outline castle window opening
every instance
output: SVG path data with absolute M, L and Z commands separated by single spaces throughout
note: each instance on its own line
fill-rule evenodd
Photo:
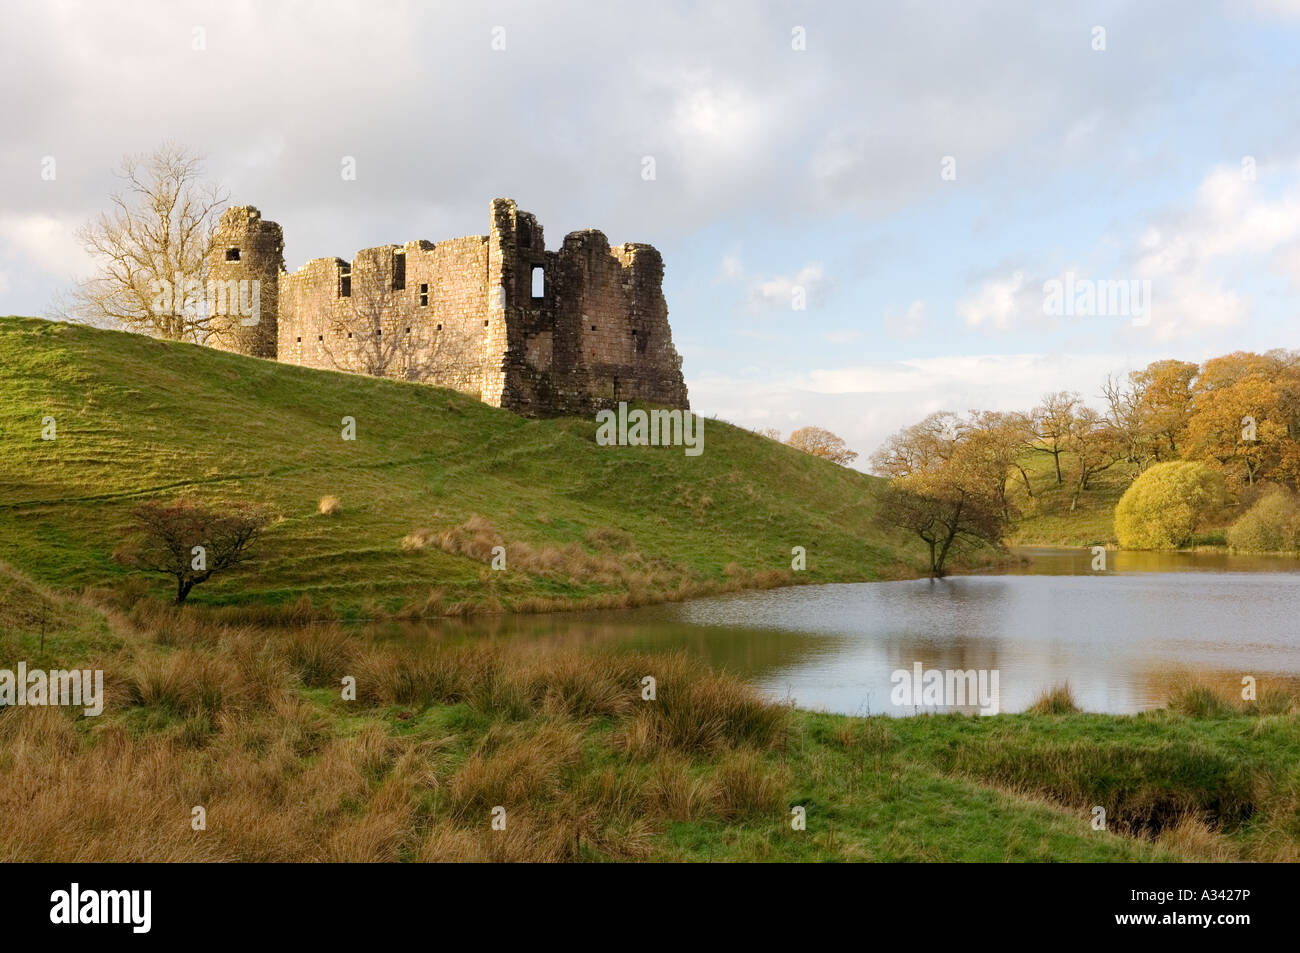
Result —
M 296 342 L 299 343 L 303 342 L 302 341 L 302 339 L 300 336 L 296 338 Z
M 406 256 L 405 252 L 395 252 L 393 258 L 393 279 L 392 286 L 393 290 L 405 290 L 406 263 Z
M 436 327 L 436 330 L 440 331 L 444 328 L 440 322 Z
M 405 328 L 405 332 L 408 336 L 411 332 L 411 329 L 409 326 Z
M 531 295 L 533 299 L 539 299 L 544 297 L 544 268 L 541 266 L 533 266 L 531 272 Z
M 226 261 L 240 261 L 240 249 L 237 247 L 232 247 L 227 249 L 225 256 Z
M 489 320 L 484 320 L 484 327 L 488 327 L 489 325 Z
M 323 340 L 323 335 L 318 335 L 318 342 L 322 342 Z
M 419 298 L 419 303 L 421 307 L 427 307 L 429 302 L 428 287 L 429 289 L 428 283 L 423 283 L 420 285 Z
M 339 292 L 339 297 L 351 297 L 351 270 L 350 266 L 342 266 L 340 269 Z

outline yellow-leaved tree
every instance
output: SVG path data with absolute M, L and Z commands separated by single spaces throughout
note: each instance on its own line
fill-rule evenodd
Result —
M 1225 502 L 1226 488 L 1222 476 L 1203 463 L 1195 461 L 1171 461 L 1153 465 L 1140 475 L 1123 494 L 1115 510 L 1115 532 L 1121 546 L 1134 549 L 1173 549 L 1189 541 L 1197 528 Z
M 1246 552 L 1294 552 L 1300 549 L 1300 502 L 1292 492 L 1282 487 L 1274 486 L 1267 489 L 1247 512 L 1233 524 L 1226 534 L 1227 543 L 1234 550 Z
M 826 429 L 814 426 L 807 426 L 793 431 L 786 441 L 787 445 L 837 464 L 846 466 L 855 460 L 858 454 L 848 448 L 843 439 Z

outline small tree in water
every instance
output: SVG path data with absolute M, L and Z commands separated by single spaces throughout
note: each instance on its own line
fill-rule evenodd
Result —
M 948 558 L 961 549 L 998 546 L 1010 512 L 1005 490 L 1010 458 L 1001 448 L 1003 442 L 990 436 L 989 426 L 1002 427 L 1002 422 L 986 415 L 964 418 L 940 411 L 890 437 L 872 458 L 874 472 L 890 478 L 890 484 L 880 496 L 876 520 L 882 526 L 901 529 L 917 536 L 927 545 L 930 576 L 943 576 Z
M 223 504 L 220 508 L 189 500 L 179 499 L 171 502 L 151 501 L 139 504 L 131 511 L 138 537 L 114 554 L 118 561 L 143 571 L 168 574 L 176 579 L 176 605 L 183 604 L 194 586 L 207 581 L 215 574 L 234 568 L 248 559 L 249 549 L 272 519 L 267 508 L 251 504 Z

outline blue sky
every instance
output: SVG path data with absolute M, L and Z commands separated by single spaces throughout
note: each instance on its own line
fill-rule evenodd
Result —
M 207 173 L 285 228 L 287 265 L 385 242 L 483 233 L 489 199 L 508 195 L 541 218 L 551 249 L 573 228 L 601 227 L 613 242 L 650 241 L 664 253 L 670 318 L 696 410 L 754 427 L 830 426 L 866 457 L 885 435 L 935 409 L 1028 407 L 1049 389 L 1096 394 L 1104 377 L 1168 356 L 1194 360 L 1229 350 L 1296 346 L 1300 268 L 1300 0 L 1120 3 L 537 3 L 434 6 L 383 1 L 361 4 L 13 4 L 0 45 L 0 115 L 0 313 L 44 313 L 58 290 L 89 270 L 74 229 L 103 206 L 118 160 L 171 137 L 207 155 Z M 1054 317 L 1043 313 L 1044 283 L 1068 272 L 1095 281 L 1150 281 L 1151 322 L 1113 315 Z M 340 179 L 341 156 L 357 158 L 357 181 Z M 57 179 L 40 180 L 43 157 L 57 159 Z M 643 157 L 655 157 L 655 179 L 642 178 Z M 945 155 L 955 159 L 955 179 L 940 176 Z M 791 307 L 795 287 L 806 292 L 806 310 Z

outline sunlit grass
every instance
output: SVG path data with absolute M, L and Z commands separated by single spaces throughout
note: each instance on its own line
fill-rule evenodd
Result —
M 919 555 L 911 541 L 884 537 L 872 522 L 879 481 L 716 420 L 704 421 L 704 454 L 687 458 L 680 447 L 599 447 L 592 419 L 528 420 L 445 389 L 285 365 L 129 334 L 21 318 L 0 318 L 0 557 L 51 586 L 120 586 L 126 571 L 110 558 L 128 528 L 130 508 L 140 500 L 179 495 L 256 500 L 279 514 L 247 568 L 197 587 L 190 599 L 208 605 L 297 603 L 301 597 L 352 616 L 633 605 L 720 590 L 799 582 L 858 581 L 909 575 Z M 506 548 L 505 570 L 492 570 L 489 539 Z M 807 570 L 790 571 L 794 546 L 807 550 Z M 58 439 L 40 440 L 43 418 L 55 418 Z M 356 418 L 356 440 L 342 440 L 342 417 Z

